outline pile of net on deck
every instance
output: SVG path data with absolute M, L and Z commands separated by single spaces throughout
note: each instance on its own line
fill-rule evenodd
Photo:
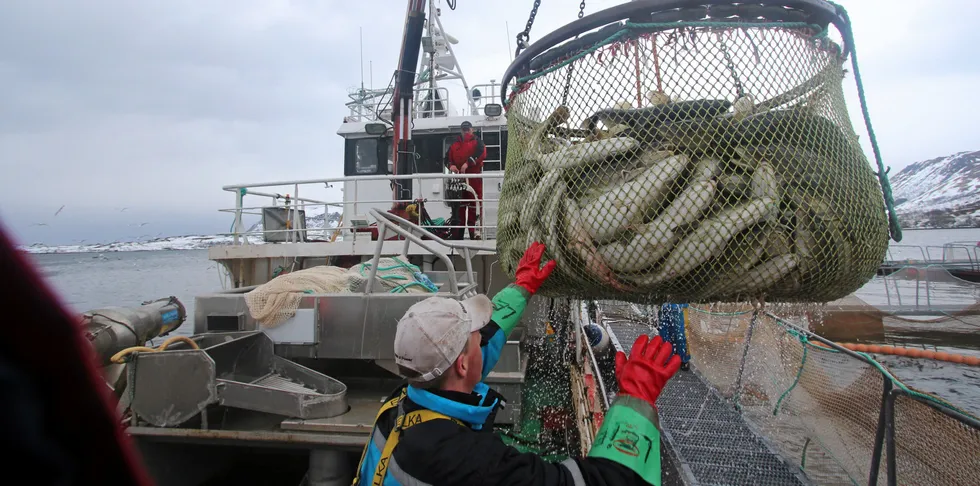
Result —
M 370 274 L 371 262 L 364 262 L 348 269 L 332 266 L 320 266 L 283 274 L 245 294 L 245 301 L 251 316 L 264 327 L 274 327 L 293 317 L 304 296 L 320 294 L 364 292 Z M 386 292 L 429 293 L 437 291 L 416 266 L 409 264 L 397 258 L 380 258 L 373 292 Z
M 889 221 L 886 211 L 887 178 L 873 171 L 850 124 L 842 89 L 844 53 L 820 28 L 803 22 L 766 22 L 758 15 L 751 22 L 675 21 L 685 16 L 671 10 L 671 23 L 621 23 L 594 33 L 587 49 L 559 46 L 531 61 L 531 73 L 519 78 L 507 104 L 509 144 L 498 219 L 497 246 L 503 270 L 513 276 L 518 260 L 531 241 L 542 241 L 558 268 L 542 289 L 542 294 L 644 302 L 705 302 L 764 297 L 769 300 L 823 302 L 847 296 L 872 278 L 884 257 L 889 241 Z M 689 18 L 710 18 L 705 7 L 697 7 Z

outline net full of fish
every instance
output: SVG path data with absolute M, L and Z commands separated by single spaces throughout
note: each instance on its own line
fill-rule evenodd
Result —
M 850 127 L 843 105 L 841 60 L 827 54 L 811 65 L 817 86 L 796 97 L 783 96 L 784 102 L 758 103 L 748 89 L 774 97 L 785 92 L 779 72 L 743 75 L 741 96 L 696 96 L 719 92 L 708 77 L 668 75 L 693 71 L 664 65 L 671 63 L 718 64 L 709 44 L 699 53 L 672 62 L 667 54 L 660 58 L 661 86 L 637 98 L 635 78 L 615 73 L 633 73 L 635 60 L 627 57 L 620 62 L 629 68 L 616 71 L 616 59 L 607 60 L 600 72 L 588 56 L 575 64 L 568 101 L 557 95 L 567 72 L 561 69 L 535 80 L 512 98 L 507 112 L 510 143 L 497 224 L 497 246 L 502 268 L 511 276 L 524 249 L 534 240 L 546 243 L 547 256 L 558 263 L 557 270 L 542 289 L 541 294 L 646 302 L 710 302 L 764 298 L 769 301 L 824 302 L 847 296 L 873 277 L 888 247 L 888 225 L 881 188 Z M 798 45 L 784 54 L 790 58 L 812 54 L 810 45 Z

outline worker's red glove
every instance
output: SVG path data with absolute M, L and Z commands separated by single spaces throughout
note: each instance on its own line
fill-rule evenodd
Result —
M 625 353 L 619 351 L 616 356 L 616 375 L 619 388 L 619 393 L 643 399 L 652 406 L 656 407 L 656 400 L 669 379 L 677 372 L 681 364 L 681 358 L 677 355 L 672 353 L 672 347 L 670 343 L 663 341 L 659 335 L 652 340 L 645 334 L 637 338 L 633 345 L 628 361 Z
M 534 242 L 526 251 L 519 262 L 515 274 L 516 285 L 521 286 L 533 295 L 548 277 L 556 265 L 556 261 L 550 260 L 541 268 L 541 259 L 545 249 L 545 245 L 539 242 Z

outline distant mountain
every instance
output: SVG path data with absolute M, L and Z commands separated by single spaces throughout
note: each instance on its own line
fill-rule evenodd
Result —
M 165 237 L 141 240 L 75 245 L 50 246 L 41 244 L 20 247 L 24 251 L 37 254 L 56 253 L 97 253 L 131 251 L 176 250 L 185 250 L 206 249 L 213 246 L 233 244 L 233 236 L 225 234 L 216 235 L 189 235 Z M 311 214 L 308 211 L 306 220 L 307 238 L 315 240 L 328 238 L 333 233 L 328 229 L 335 228 L 340 223 L 341 213 L 327 213 Z M 243 234 L 249 244 L 265 244 L 261 236 L 262 226 L 261 222 L 257 222 L 247 229 Z
M 956 153 L 952 155 L 918 162 L 908 166 L 890 178 L 897 209 L 903 228 L 931 228 L 980 227 L 980 151 Z

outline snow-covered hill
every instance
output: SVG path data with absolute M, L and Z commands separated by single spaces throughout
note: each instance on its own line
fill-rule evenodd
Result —
M 233 240 L 232 235 L 222 234 L 216 235 L 190 235 L 163 237 L 143 240 L 127 241 L 118 241 L 106 243 L 52 246 L 41 244 L 36 244 L 20 248 L 29 253 L 41 254 L 46 253 L 78 253 L 93 252 L 97 253 L 131 251 L 176 250 L 185 250 L 204 249 L 214 246 L 231 244 Z M 328 238 L 331 233 L 330 228 L 336 227 L 339 223 L 341 215 L 337 213 L 322 213 L 307 216 L 307 238 L 312 240 Z M 246 230 L 245 235 L 248 239 L 249 244 L 265 244 L 261 235 L 262 228 L 260 223 L 256 223 Z
M 914 163 L 890 178 L 896 205 L 903 227 L 916 228 L 980 227 L 980 151 L 956 153 L 952 155 Z

